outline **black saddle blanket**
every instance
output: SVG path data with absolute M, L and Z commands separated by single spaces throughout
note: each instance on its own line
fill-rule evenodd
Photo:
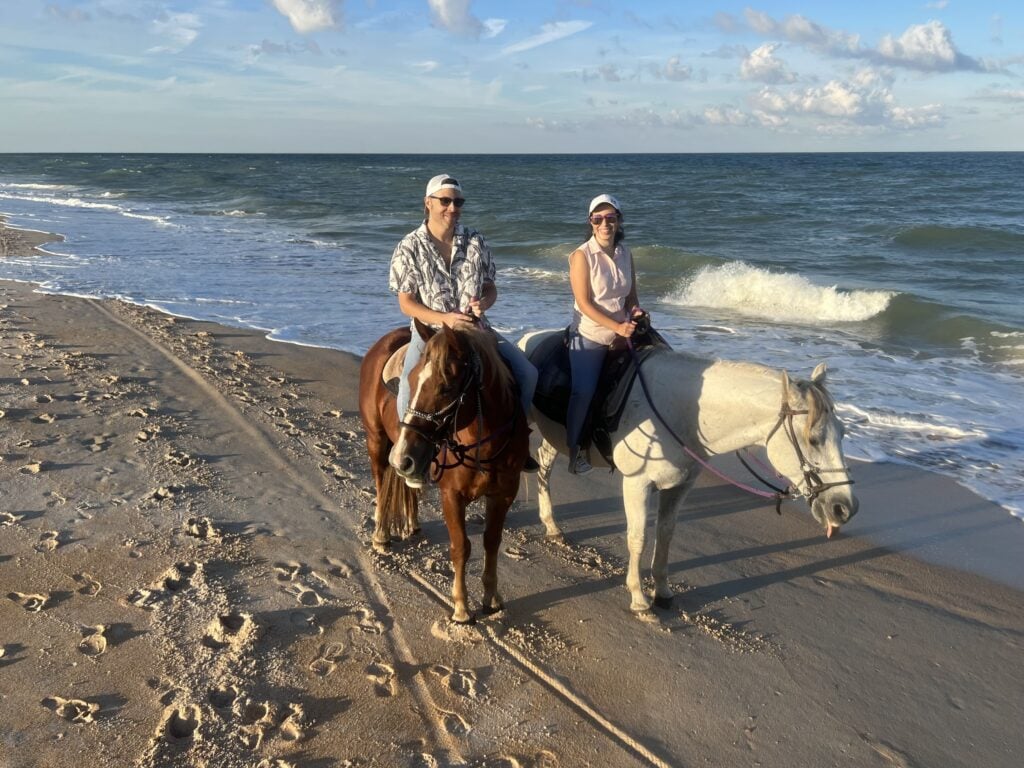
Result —
M 634 356 L 624 344 L 613 344 L 605 358 L 597 389 L 595 393 L 581 439 L 584 448 L 592 444 L 614 469 L 611 456 L 612 444 L 611 436 L 617 430 L 624 406 L 638 371 Z M 538 370 L 538 381 L 533 400 L 534 406 L 550 419 L 564 425 L 571 391 L 571 371 L 569 361 L 568 338 L 569 330 L 554 332 L 540 342 L 528 356 Z M 657 331 L 652 329 L 633 340 L 636 361 L 641 365 L 650 355 L 671 347 Z

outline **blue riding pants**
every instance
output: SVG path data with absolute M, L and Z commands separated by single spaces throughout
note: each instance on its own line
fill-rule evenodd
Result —
M 520 391 L 521 403 L 526 419 L 530 418 L 530 410 L 538 376 L 537 370 L 522 351 L 514 344 L 495 332 L 498 352 L 508 364 Z M 414 329 L 405 358 L 397 400 L 399 418 L 403 419 L 408 408 L 410 399 L 409 374 L 421 357 L 426 343 Z
M 583 426 L 595 392 L 607 350 L 607 346 L 582 337 L 577 331 L 570 334 L 569 357 L 571 372 L 571 393 L 568 406 L 566 421 L 567 444 L 570 450 L 578 446 Z

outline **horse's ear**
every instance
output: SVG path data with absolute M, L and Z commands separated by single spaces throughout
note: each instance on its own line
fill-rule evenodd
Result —
M 827 366 L 825 362 L 820 362 L 815 368 L 811 376 L 812 383 L 819 386 L 824 384 L 827 372 Z
M 782 397 L 784 403 L 788 403 L 790 398 L 791 383 L 787 372 L 783 369 L 782 374 Z
M 451 347 L 453 347 L 458 350 L 461 349 L 458 338 L 454 330 L 447 325 L 442 325 L 441 331 L 444 334 L 446 343 Z
M 422 340 L 427 341 L 437 332 L 428 325 L 415 318 L 414 318 L 413 322 L 416 330 Z

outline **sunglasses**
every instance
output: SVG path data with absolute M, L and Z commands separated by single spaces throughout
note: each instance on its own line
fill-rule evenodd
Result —
M 604 223 L 614 224 L 618 222 L 619 218 L 618 214 L 609 214 L 605 215 L 592 215 L 589 219 L 592 225 L 599 226 Z
M 429 196 L 433 199 L 437 200 L 442 206 L 446 208 L 453 204 L 457 208 L 461 208 L 466 202 L 464 198 L 455 198 L 445 197 Z

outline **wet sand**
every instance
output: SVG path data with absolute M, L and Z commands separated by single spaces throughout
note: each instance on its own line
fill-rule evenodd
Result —
M 669 564 L 677 602 L 646 623 L 630 615 L 624 582 L 624 526 L 617 477 L 597 473 L 576 479 L 557 466 L 552 484 L 566 546 L 544 540 L 531 479 L 509 517 L 498 571 L 507 609 L 468 628 L 449 624 L 447 538 L 434 494 L 427 493 L 422 534 L 379 556 L 369 548 L 373 495 L 356 407 L 358 358 L 342 353 L 269 342 L 258 333 L 174 318 L 124 303 L 39 295 L 28 284 L 0 284 L 0 766 L 448 766 L 1016 766 L 1024 745 L 1019 725 L 1024 627 L 1021 523 L 944 478 L 888 464 L 858 465 L 855 472 L 862 511 L 829 542 L 801 503 L 787 503 L 782 516 L 713 478 L 701 479 L 678 523 Z M 29 253 L 43 235 L 1 230 L 0 256 Z M 481 525 L 472 521 L 471 606 L 480 601 Z

